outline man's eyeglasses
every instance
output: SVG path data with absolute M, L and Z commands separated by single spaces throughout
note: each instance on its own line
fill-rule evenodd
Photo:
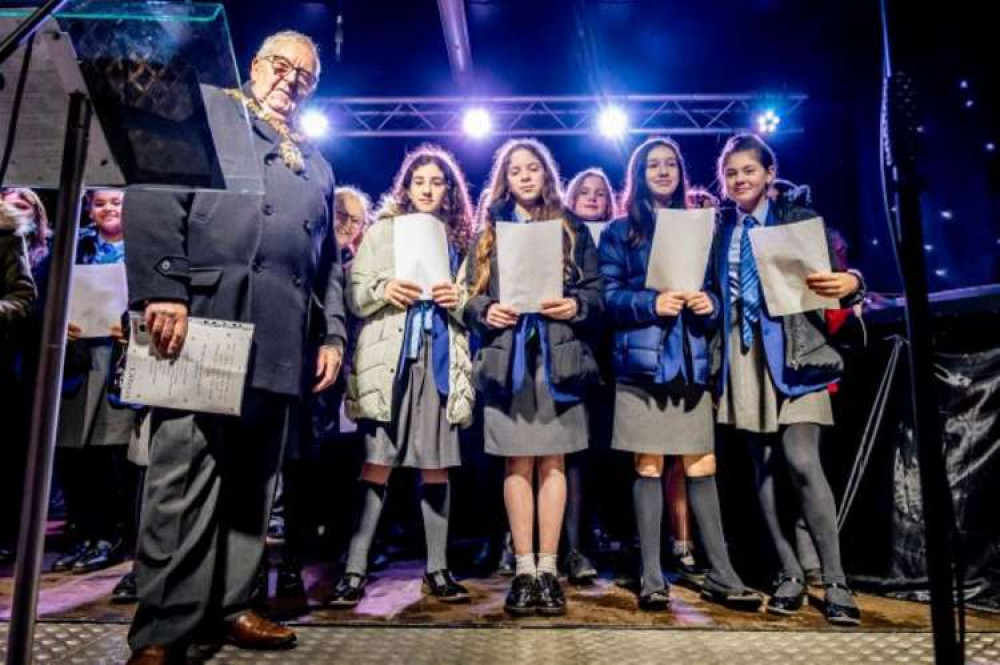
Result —
M 262 58 L 269 63 L 274 73 L 279 77 L 284 79 L 294 72 L 295 76 L 294 81 L 308 92 L 312 92 L 316 87 L 318 83 L 317 77 L 311 72 L 303 68 L 294 66 L 288 59 L 278 55 L 272 55 Z

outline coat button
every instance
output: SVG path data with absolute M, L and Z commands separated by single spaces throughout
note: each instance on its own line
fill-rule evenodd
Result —
M 299 276 L 295 275 L 293 279 L 293 282 L 296 287 L 301 286 L 302 282 L 302 280 Z
M 274 214 L 274 206 L 269 203 L 263 203 L 262 210 L 263 214 L 269 216 Z
M 163 271 L 169 271 L 172 266 L 172 264 L 170 260 L 164 259 L 160 264 L 160 269 Z
M 273 165 L 275 161 L 277 158 L 277 156 L 273 154 L 269 154 L 265 156 L 264 161 L 265 165 L 269 166 Z
M 252 269 L 254 272 L 258 272 L 258 273 L 262 271 L 262 265 L 260 261 L 259 260 L 255 260 L 252 264 Z

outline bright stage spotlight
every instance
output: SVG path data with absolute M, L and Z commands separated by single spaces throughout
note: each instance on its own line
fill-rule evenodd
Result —
M 600 111 L 597 120 L 598 129 L 603 136 L 614 139 L 620 139 L 627 133 L 629 125 L 629 120 L 627 115 L 624 110 L 616 106 L 608 106 Z
M 769 109 L 757 116 L 757 127 L 759 132 L 765 134 L 772 134 L 776 132 L 781 121 L 780 117 L 773 109 Z
M 484 108 L 469 108 L 464 114 L 463 119 L 463 131 L 472 138 L 481 138 L 487 136 L 492 130 L 492 120 L 489 114 Z
M 304 112 L 299 122 L 299 127 L 306 136 L 312 139 L 319 139 L 325 137 L 329 131 L 329 121 L 326 115 L 320 111 L 313 109 Z

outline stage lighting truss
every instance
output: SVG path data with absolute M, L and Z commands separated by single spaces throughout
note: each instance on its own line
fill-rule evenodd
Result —
M 797 122 L 797 110 L 808 98 L 806 94 L 769 95 L 751 94 L 709 94 L 635 95 L 615 97 L 581 96 L 562 96 L 540 97 L 523 96 L 467 98 L 463 97 L 383 97 L 353 98 L 321 97 L 312 101 L 311 107 L 322 110 L 330 119 L 331 133 L 343 137 L 429 137 L 466 135 L 464 117 L 469 108 L 482 109 L 487 113 L 491 124 L 490 134 L 496 136 L 572 136 L 598 133 L 598 115 L 611 104 L 620 109 L 628 118 L 627 132 L 631 134 L 720 135 L 753 130 L 761 107 L 780 110 L 782 122 L 778 133 L 800 133 L 804 130 Z

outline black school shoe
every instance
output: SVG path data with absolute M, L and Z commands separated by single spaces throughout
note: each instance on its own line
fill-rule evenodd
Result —
M 538 604 L 539 590 L 535 577 L 527 574 L 522 574 L 514 577 L 509 591 L 505 600 L 504 608 L 507 613 L 517 617 L 534 615 Z
M 134 572 L 130 571 L 121 578 L 112 591 L 111 598 L 111 603 L 116 604 L 129 604 L 138 602 L 136 577 Z
M 768 601 L 766 607 L 768 613 L 785 616 L 794 615 L 803 605 L 806 595 L 806 586 L 803 580 L 794 576 L 783 574 L 779 578 L 779 583 L 774 593 Z
M 703 583 L 706 575 L 709 571 L 704 567 L 698 564 L 694 557 L 689 553 L 682 555 L 672 555 L 669 565 L 672 570 L 683 580 L 698 589 Z
M 546 572 L 538 574 L 537 583 L 538 590 L 537 611 L 539 615 L 546 616 L 560 616 L 566 614 L 566 600 L 556 575 Z
M 75 543 L 68 552 L 56 559 L 52 566 L 52 572 L 63 572 L 71 570 L 75 563 L 81 559 L 92 547 L 95 542 L 88 540 L 83 540 Z
M 446 603 L 460 603 L 469 601 L 470 595 L 467 589 L 455 581 L 450 571 L 446 569 L 425 573 L 423 584 L 423 591 L 428 594 Z
M 366 576 L 353 573 L 345 573 L 338 581 L 333 590 L 331 597 L 327 600 L 327 605 L 332 608 L 352 608 L 358 605 L 364 594 L 364 589 L 366 581 Z
M 597 576 L 597 570 L 588 558 L 581 552 L 577 550 L 572 550 L 567 555 L 564 561 L 563 569 L 567 576 L 569 583 L 576 585 L 583 585 L 591 583 Z
M 669 590 L 668 587 L 645 594 L 640 594 L 638 602 L 639 609 L 646 611 L 663 611 L 668 609 L 670 604 Z
M 852 591 L 846 585 L 838 583 L 831 583 L 826 585 L 825 600 L 825 614 L 829 623 L 839 626 L 858 626 L 861 622 L 860 611 L 856 604 Z
M 275 590 L 276 597 L 281 598 L 302 598 L 306 596 L 306 592 L 302 575 L 301 565 L 296 561 L 282 562 L 278 567 Z
M 703 581 L 700 594 L 702 598 L 725 606 L 734 609 L 753 612 L 757 610 L 763 602 L 762 597 L 756 592 L 744 587 L 735 588 L 726 586 L 714 580 L 711 575 L 707 575 Z
M 120 539 L 114 542 L 100 540 L 93 542 L 91 547 L 72 565 L 72 571 L 74 575 L 84 574 L 108 568 L 124 560 L 125 554 L 125 543 Z

